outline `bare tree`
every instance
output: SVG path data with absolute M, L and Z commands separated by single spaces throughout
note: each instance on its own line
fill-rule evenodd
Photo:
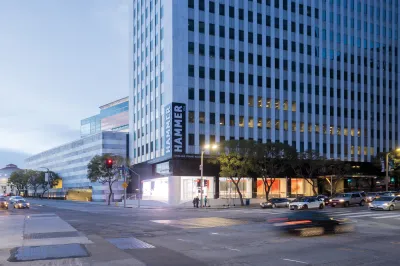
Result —
M 317 151 L 311 150 L 299 153 L 297 160 L 293 161 L 292 167 L 297 177 L 301 177 L 308 183 L 312 186 L 313 191 L 314 195 L 318 195 L 317 188 L 317 175 L 321 174 L 324 172 L 326 164 L 326 158 Z
M 256 144 L 255 155 L 255 160 L 254 164 L 256 173 L 260 176 L 263 182 L 266 199 L 268 201 L 270 192 L 272 187 L 275 182 L 277 177 L 281 177 L 286 170 L 291 167 L 288 165 L 295 159 L 297 154 L 296 150 L 292 147 L 286 144 L 280 143 L 267 143 L 263 144 Z
M 338 185 L 340 181 L 344 180 L 351 171 L 351 167 L 349 163 L 341 161 L 337 160 L 339 161 L 331 161 L 327 162 L 327 172 L 331 175 L 333 176 L 332 181 L 328 178 L 326 178 L 326 179 L 330 185 L 331 183 L 332 191 L 332 195 L 336 194 L 337 186 Z

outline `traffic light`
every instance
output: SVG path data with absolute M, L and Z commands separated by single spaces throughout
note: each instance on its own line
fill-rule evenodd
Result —
M 197 179 L 197 187 L 200 188 L 201 186 L 201 180 L 199 179 Z
M 204 187 L 208 187 L 209 181 L 210 180 L 204 180 Z
M 109 169 L 111 169 L 113 165 L 113 160 L 111 158 L 107 158 L 109 159 L 106 159 L 106 163 L 104 164 L 106 164 L 106 168 Z
M 352 179 L 350 178 L 346 180 L 348 181 L 346 182 L 351 183 L 352 181 Z
M 395 182 L 395 177 L 391 177 L 390 182 L 393 183 Z

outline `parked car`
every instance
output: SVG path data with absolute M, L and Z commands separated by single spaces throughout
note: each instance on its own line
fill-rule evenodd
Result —
M 385 210 L 392 211 L 396 209 L 400 209 L 400 198 L 398 195 L 397 197 L 393 196 L 381 196 L 381 197 L 374 199 L 369 205 L 370 210 Z
M 22 209 L 26 208 L 29 209 L 30 207 L 30 203 L 26 202 L 28 201 L 22 200 L 17 200 L 16 202 L 15 200 L 13 204 L 14 208 L 18 209 Z
M 8 202 L 6 198 L 2 197 L 0 199 L 0 208 L 7 209 L 8 209 Z
M 382 196 L 399 196 L 399 192 L 393 191 L 384 191 L 386 192 L 382 192 Z
M 282 232 L 291 233 L 306 237 L 307 236 L 315 236 L 322 235 L 325 233 L 343 233 L 350 232 L 354 230 L 354 226 L 349 221 L 345 220 L 340 220 L 329 217 L 326 213 L 313 211 L 307 211 L 303 212 L 298 212 L 292 213 L 285 217 L 276 218 L 268 220 L 276 229 Z
M 286 198 L 273 198 L 271 199 L 270 199 L 266 202 L 264 202 L 260 203 L 260 207 L 263 208 L 272 208 L 283 207 L 287 208 L 289 205 L 289 200 Z
M 332 207 L 334 207 L 338 205 L 343 205 L 341 206 L 347 207 L 350 205 L 354 205 L 356 204 L 362 206 L 366 205 L 365 204 L 365 199 L 360 192 L 352 192 L 350 193 L 342 193 L 337 195 L 333 198 L 330 201 Z
M 323 201 L 324 200 L 320 200 L 316 197 L 302 197 L 292 201 L 289 205 L 289 209 L 291 210 L 295 210 L 300 209 L 298 210 L 317 209 L 315 208 L 323 209 L 325 205 Z
M 366 198 L 366 202 L 372 202 L 375 198 L 380 196 L 379 192 L 368 192 Z
M 318 200 L 320 200 L 324 201 L 325 205 L 328 205 L 329 203 L 329 197 L 325 195 L 319 195 L 317 196 Z
M 25 200 L 23 197 L 19 196 L 11 196 L 9 199 L 10 203 L 12 204 L 16 202 L 17 201 L 21 200 Z

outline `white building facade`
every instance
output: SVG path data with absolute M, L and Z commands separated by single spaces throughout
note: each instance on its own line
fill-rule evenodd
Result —
M 135 164 L 153 164 L 153 176 L 160 176 L 155 169 L 158 163 L 198 156 L 202 145 L 232 139 L 246 139 L 264 142 L 282 142 L 294 146 L 298 151 L 317 150 L 329 158 L 358 162 L 368 162 L 377 153 L 390 151 L 400 144 L 398 64 L 399 1 L 321 0 L 296 1 L 292 0 L 209 0 L 133 0 L 132 30 L 132 87 L 130 91 L 130 153 Z M 165 112 L 172 105 L 177 104 L 184 107 L 183 137 L 169 135 L 170 120 Z M 183 140 L 183 152 L 175 154 L 167 151 L 171 142 L 179 144 Z M 167 175 L 176 176 L 175 171 L 184 167 L 171 161 Z M 197 167 L 187 176 L 199 176 Z M 257 190 L 253 181 L 253 194 Z M 292 190 L 289 185 L 285 190 Z
M 127 154 L 127 134 L 122 132 L 101 132 L 78 140 L 43 152 L 30 157 L 25 160 L 27 169 L 46 171 L 46 167 L 51 171 L 56 172 L 62 179 L 62 189 L 67 195 L 67 199 L 85 200 L 85 197 L 94 201 L 105 201 L 108 191 L 108 186 L 96 183 L 91 183 L 87 177 L 87 165 L 94 156 L 107 153 L 119 155 L 125 157 Z M 114 198 L 118 199 L 123 195 L 122 181 L 114 183 Z

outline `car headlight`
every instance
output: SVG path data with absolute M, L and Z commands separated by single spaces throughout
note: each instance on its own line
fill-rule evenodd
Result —
M 21 207 L 23 205 L 21 204 L 17 204 Z
M 332 202 L 332 199 L 329 199 L 329 202 Z
M 386 206 L 389 204 L 385 203 L 381 205 Z
M 343 202 L 344 202 L 344 199 L 341 199 L 338 201 Z
M 28 207 L 30 204 L 30 203 L 26 203 Z

